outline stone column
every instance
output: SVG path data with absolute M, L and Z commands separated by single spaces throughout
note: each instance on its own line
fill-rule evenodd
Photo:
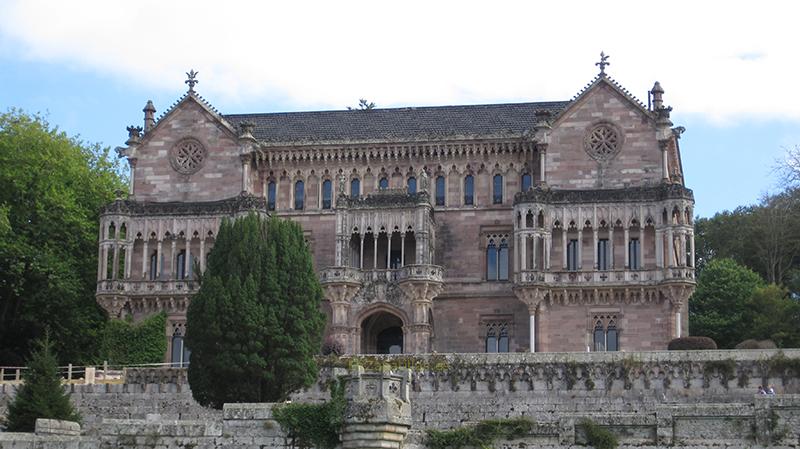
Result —
M 378 234 L 373 233 L 373 250 L 374 254 L 373 261 L 373 269 L 377 270 L 377 264 L 378 244 Z
M 98 258 L 97 277 L 97 281 L 103 280 L 103 274 L 102 270 L 103 266 L 103 245 L 101 242 L 98 246 Z
M 664 142 L 660 142 L 662 153 L 662 180 L 668 181 L 670 177 L 669 175 L 668 162 L 668 144 L 665 140 Z
M 534 234 L 532 240 L 533 240 L 532 247 L 532 260 L 531 267 L 534 271 L 538 269 L 537 263 L 538 247 L 538 242 L 539 238 L 538 235 Z
M 530 335 L 529 340 L 529 347 L 531 353 L 536 353 L 536 312 L 536 307 L 534 307 L 532 311 L 529 307 L 529 331 Z
M 550 256 L 551 252 L 552 238 L 551 234 L 547 234 L 545 237 L 544 256 L 544 269 L 550 271 Z
M 582 270 L 582 263 L 583 249 L 582 251 L 583 243 L 583 233 L 582 229 L 578 229 L 577 260 L 577 268 L 579 271 Z
M 205 245 L 205 238 L 201 238 L 200 241 L 200 269 L 201 273 L 203 273 L 205 269 L 206 260 Z
M 613 226 L 612 226 L 610 227 L 609 228 L 609 234 L 608 232 L 609 238 L 608 237 L 609 244 L 609 266 L 612 271 L 614 268 L 614 235 Z
M 595 270 L 599 269 L 598 246 L 598 229 L 594 227 L 593 232 L 593 260 L 594 268 Z
M 172 237 L 171 242 L 171 257 L 169 267 L 170 265 L 170 274 L 169 279 L 176 279 L 178 271 L 176 265 L 176 246 L 177 242 L 175 238 L 176 237 Z
M 514 272 L 518 274 L 521 270 L 521 250 L 520 243 L 521 239 L 519 234 L 515 234 L 514 239 Z
M 391 257 L 391 245 L 392 241 L 393 233 L 394 232 L 390 233 L 387 232 L 387 248 L 386 265 L 387 271 L 390 267 Z
M 567 251 L 568 244 L 567 232 L 566 228 L 562 228 L 562 260 L 563 270 L 568 270 Z
M 124 272 L 125 279 L 129 279 L 131 277 L 131 273 L 132 255 L 134 248 L 134 243 L 129 243 L 131 244 L 126 245 L 125 256 L 126 256 L 125 267 L 125 274 Z
M 405 232 L 401 233 L 401 261 L 400 265 L 401 267 L 405 266 L 405 250 L 404 252 L 405 244 Z
M 625 270 L 630 269 L 630 253 L 629 249 L 630 243 L 629 228 L 626 226 L 624 229 L 624 266 Z
M 668 251 L 668 260 L 664 267 L 668 268 L 671 267 L 675 261 L 674 246 L 674 240 L 673 231 L 670 227 L 667 231 Z
M 409 330 L 408 335 L 408 341 L 404 343 L 404 352 L 413 353 L 429 353 L 431 348 L 430 339 L 432 331 L 431 326 L 428 320 L 428 312 L 432 307 L 432 300 L 442 292 L 442 281 L 433 279 L 417 279 L 413 280 L 403 280 L 397 285 L 403 293 L 406 301 L 411 305 L 411 312 L 409 316 L 410 323 L 405 323 Z
M 541 180 L 541 184 L 546 184 L 546 152 L 540 146 L 539 157 L 539 164 Z
M 360 251 L 359 268 L 363 270 L 364 266 L 364 244 L 365 234 L 361 233 L 359 241 L 360 241 Z
M 248 186 L 249 182 L 249 155 L 242 155 L 241 158 L 243 175 L 242 176 L 242 181 L 241 192 L 249 192 Z
M 149 258 L 148 245 L 148 240 L 144 240 L 143 243 L 142 267 L 142 274 L 143 272 L 142 279 L 145 280 L 149 280 L 148 275 L 148 267 L 150 256 Z
M 690 250 L 689 248 L 690 254 L 691 267 L 694 268 L 695 266 L 695 246 L 694 233 L 692 232 L 688 234 L 689 238 Z
M 657 268 L 664 268 L 665 264 L 664 265 L 663 243 L 664 245 L 663 232 L 657 229 L 655 232 L 655 243 L 656 265 Z
M 108 249 L 109 249 L 107 244 L 102 244 L 102 254 L 101 267 L 102 279 L 109 279 L 108 274 Z
M 160 237 L 157 242 L 156 265 L 156 273 L 155 279 L 160 281 L 163 267 L 162 266 L 162 245 L 163 241 Z
M 639 253 L 640 267 L 642 269 L 646 269 L 645 257 L 646 253 L 645 238 L 645 232 L 646 228 L 640 225 L 639 232 L 639 243 L 640 255 Z
M 191 248 L 191 239 L 187 237 L 185 240 L 185 246 L 184 269 L 184 278 L 188 278 L 190 270 L 191 251 L 190 246 Z
M 528 269 L 527 260 L 528 260 L 527 255 L 527 246 L 528 238 L 527 234 L 522 234 L 521 237 L 522 242 L 520 250 L 521 250 L 521 271 L 524 271 Z

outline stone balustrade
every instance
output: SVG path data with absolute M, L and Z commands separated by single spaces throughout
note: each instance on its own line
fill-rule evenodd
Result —
M 137 295 L 186 295 L 195 293 L 199 288 L 199 283 L 193 280 L 102 280 L 97 283 L 97 294 L 114 294 Z
M 444 271 L 443 267 L 437 265 L 423 264 L 414 264 L 395 269 L 361 269 L 350 267 L 330 267 L 322 270 L 320 276 L 320 280 L 323 284 L 330 283 L 362 283 L 378 281 L 396 282 L 400 283 L 406 281 L 420 281 L 443 282 L 444 275 Z
M 694 267 L 673 267 L 664 269 L 635 270 L 627 269 L 623 270 L 561 271 L 525 270 L 515 274 L 514 281 L 518 284 L 544 284 L 549 287 L 620 285 L 632 285 L 639 286 L 671 280 L 694 281 Z

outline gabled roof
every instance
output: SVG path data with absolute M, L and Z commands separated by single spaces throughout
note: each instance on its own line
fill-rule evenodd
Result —
M 142 142 L 148 139 L 159 126 L 163 123 L 165 118 L 167 117 L 181 105 L 188 101 L 192 101 L 197 104 L 216 120 L 234 136 L 237 135 L 236 127 L 226 120 L 222 114 L 207 101 L 194 91 L 188 91 L 177 100 L 158 117 L 155 122 L 155 126 L 150 130 L 145 133 Z
M 569 106 L 561 110 L 558 117 L 552 122 L 556 121 L 567 113 L 572 106 L 576 104 L 597 86 L 601 84 L 607 85 L 628 101 L 648 118 L 655 119 L 651 111 L 636 97 L 615 80 L 602 72 L 594 78 L 569 101 Z
M 530 132 L 536 123 L 535 114 L 536 110 L 549 110 L 554 116 L 564 109 L 570 102 L 547 102 L 450 106 L 432 107 L 411 107 L 384 109 L 327 111 L 223 115 L 234 127 L 245 120 L 255 124 L 253 135 L 261 142 L 283 142 L 288 143 L 358 141 L 413 140 L 461 137 L 501 137 L 522 136 Z

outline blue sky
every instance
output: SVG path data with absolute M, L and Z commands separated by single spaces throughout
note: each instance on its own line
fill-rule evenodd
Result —
M 184 73 L 192 67 L 200 72 L 198 91 L 223 113 L 261 112 L 344 108 L 365 97 L 382 107 L 571 99 L 595 74 L 599 50 L 611 54 L 609 74 L 644 101 L 655 79 L 664 85 L 666 103 L 673 106 L 673 123 L 688 128 L 680 143 L 687 183 L 695 192 L 697 213 L 703 216 L 757 201 L 761 194 L 777 189 L 771 170 L 786 148 L 800 145 L 800 93 L 794 78 L 799 70 L 792 31 L 800 9 L 791 4 L 766 3 L 755 12 L 746 2 L 705 3 L 673 2 L 669 8 L 649 9 L 648 2 L 618 2 L 613 10 L 593 2 L 578 1 L 533 7 L 523 2 L 476 2 L 404 3 L 402 8 L 379 2 L 299 2 L 278 6 L 252 2 L 236 2 L 221 10 L 217 1 L 169 2 L 142 0 L 134 3 L 93 0 L 73 2 L 3 0 L 0 4 L 0 107 L 47 113 L 49 121 L 71 135 L 112 147 L 124 144 L 127 124 L 141 124 L 144 102 L 152 98 L 160 114 L 185 92 Z

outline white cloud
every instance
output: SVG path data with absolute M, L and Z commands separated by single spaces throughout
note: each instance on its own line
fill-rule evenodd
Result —
M 679 1 L 667 2 L 546 2 L 386 1 L 252 2 L 138 0 L 134 2 L 99 0 L 77 2 L 34 0 L 6 0 L 0 7 L 0 33 L 19 45 L 20 53 L 33 60 L 62 62 L 153 88 L 181 92 L 184 72 L 193 67 L 200 72 L 199 91 L 208 98 L 251 104 L 254 98 L 282 98 L 298 107 L 344 107 L 364 96 L 381 106 L 569 99 L 598 72 L 593 65 L 601 49 L 611 55 L 608 72 L 642 100 L 657 78 L 666 90 L 666 101 L 682 113 L 700 114 L 719 123 L 750 119 L 800 119 L 800 90 L 795 86 L 799 68 L 793 31 L 800 8 L 796 2 L 716 2 Z

